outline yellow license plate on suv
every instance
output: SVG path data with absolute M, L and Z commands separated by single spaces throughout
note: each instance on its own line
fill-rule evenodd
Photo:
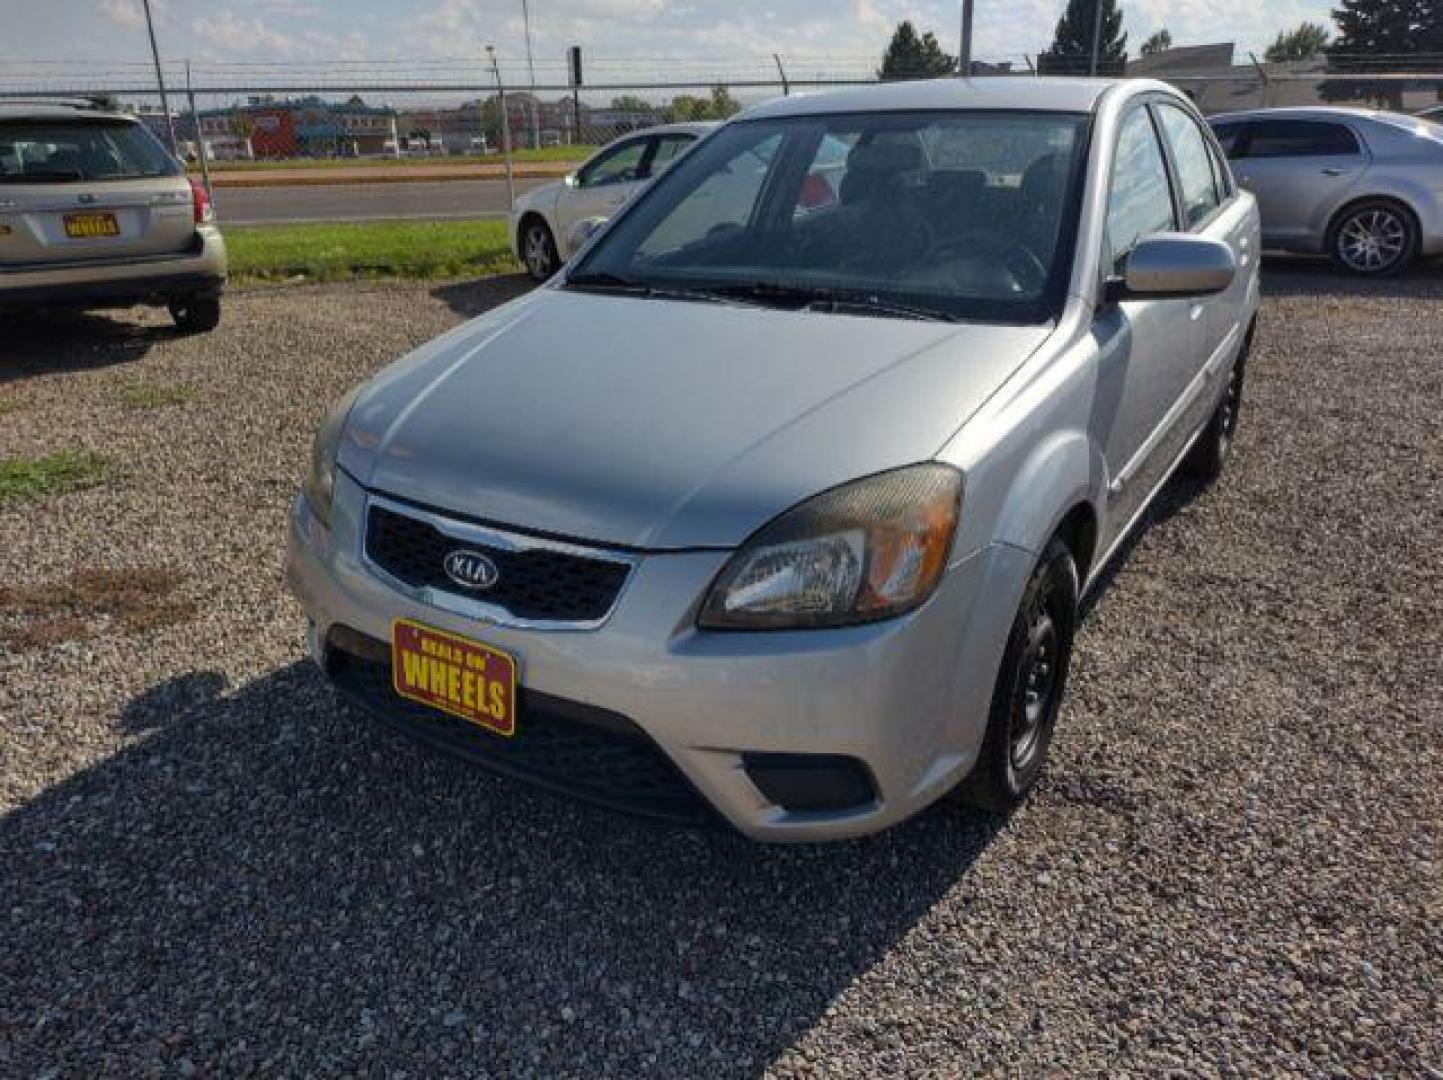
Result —
M 79 239 L 114 237 L 120 236 L 120 228 L 115 213 L 77 213 L 64 215 L 64 228 L 67 237 Z
M 500 736 L 510 737 L 516 732 L 516 660 L 510 655 L 476 641 L 400 618 L 392 626 L 392 669 L 394 690 L 401 696 L 458 717 Z

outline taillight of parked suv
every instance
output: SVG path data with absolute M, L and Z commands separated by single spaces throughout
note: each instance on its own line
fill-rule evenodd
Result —
M 210 222 L 214 219 L 214 211 L 209 194 L 201 182 L 192 177 L 189 179 L 192 195 L 192 204 L 194 221 L 197 225 Z

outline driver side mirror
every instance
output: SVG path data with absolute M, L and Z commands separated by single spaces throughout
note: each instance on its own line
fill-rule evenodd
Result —
M 565 186 L 573 188 L 578 188 L 583 186 L 579 173 L 574 172 L 565 176 L 562 181 Z
M 1221 241 L 1189 234 L 1158 233 L 1139 240 L 1128 257 L 1124 276 L 1108 278 L 1105 289 L 1105 300 L 1109 303 L 1130 299 L 1162 299 L 1206 296 L 1222 292 L 1232 284 L 1237 272 L 1236 258 L 1231 248 Z

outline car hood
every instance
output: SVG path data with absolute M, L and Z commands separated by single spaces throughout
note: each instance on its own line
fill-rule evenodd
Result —
M 735 546 L 775 515 L 814 493 L 863 475 L 931 458 L 958 427 L 1044 340 L 1051 327 L 938 323 L 586 293 L 547 287 L 457 328 L 383 371 L 357 396 L 338 452 L 340 466 L 368 489 L 515 529 L 649 550 Z

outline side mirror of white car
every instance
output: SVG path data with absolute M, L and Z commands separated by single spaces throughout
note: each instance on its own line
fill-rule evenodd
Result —
M 582 219 L 575 224 L 568 236 L 568 246 L 570 251 L 575 252 L 586 243 L 604 226 L 608 219 L 604 217 L 597 216 Z
M 1237 263 L 1233 250 L 1222 241 L 1194 235 L 1177 233 L 1160 233 L 1141 239 L 1129 254 L 1124 277 L 1108 279 L 1106 299 L 1113 302 L 1125 299 L 1157 299 L 1173 297 L 1199 297 L 1222 292 L 1231 285 L 1236 275 Z

